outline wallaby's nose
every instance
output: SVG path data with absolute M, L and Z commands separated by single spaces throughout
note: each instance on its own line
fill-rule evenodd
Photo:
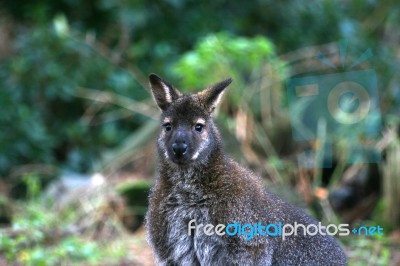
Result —
M 174 153 L 177 157 L 179 157 L 183 155 L 187 152 L 188 148 L 188 145 L 186 143 L 182 142 L 179 141 L 172 144 L 172 148 Z

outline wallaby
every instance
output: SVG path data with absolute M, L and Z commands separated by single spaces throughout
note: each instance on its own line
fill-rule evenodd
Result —
M 300 227 L 297 236 L 287 236 L 285 240 L 281 236 L 257 235 L 249 240 L 248 233 L 251 229 L 249 225 L 264 224 L 300 224 L 317 226 L 318 222 L 300 210 L 267 191 L 264 187 L 260 178 L 228 157 L 224 152 L 221 138 L 212 118 L 213 112 L 220 100 L 224 90 L 233 80 L 227 79 L 195 94 L 184 94 L 156 75 L 152 73 L 149 77 L 151 90 L 157 104 L 162 111 L 159 137 L 157 142 L 159 158 L 158 175 L 150 195 L 148 212 L 146 216 L 147 238 L 153 250 L 158 265 L 298 265 L 346 265 L 345 254 L 333 237 L 324 233 L 313 235 L 303 234 Z M 234 235 L 223 233 L 219 224 L 228 225 L 234 223 L 243 225 L 249 224 L 245 231 Z M 210 233 L 213 224 L 219 233 Z M 270 231 L 276 233 L 280 230 L 276 228 Z

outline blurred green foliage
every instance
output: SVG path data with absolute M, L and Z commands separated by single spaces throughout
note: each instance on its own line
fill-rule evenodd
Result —
M 2 131 L 0 141 L 0 173 L 4 175 L 15 165 L 32 163 L 53 164 L 61 163 L 77 171 L 87 171 L 98 157 L 99 153 L 109 147 L 114 146 L 131 133 L 141 122 L 140 118 L 130 115 L 128 119 L 116 120 L 93 125 L 88 121 L 84 119 L 85 110 L 91 105 L 97 104 L 78 97 L 78 90 L 82 87 L 104 90 L 138 100 L 142 100 L 147 94 L 127 71 L 114 66 L 85 43 L 68 35 L 64 32 L 58 31 L 51 24 L 36 27 L 29 31 L 21 33 L 16 39 L 14 45 L 15 55 L 5 60 L 0 66 L 0 98 L 2 109 L 0 120 Z M 101 112 L 112 117 L 113 106 L 101 106 Z
M 275 55 L 273 44 L 267 38 L 259 36 L 254 38 L 249 38 L 232 36 L 228 33 L 216 33 L 208 36 L 201 40 L 192 51 L 185 53 L 172 69 L 177 76 L 181 78 L 183 87 L 192 87 L 201 88 L 209 85 L 222 77 L 230 75 L 239 76 L 243 78 L 247 78 L 251 76 L 251 72 L 257 69 L 263 68 L 264 64 Z M 232 66 L 238 66 L 235 68 Z
M 131 182 L 127 181 L 120 184 L 116 189 L 123 199 L 127 206 L 125 210 L 125 214 L 129 215 L 133 221 L 130 223 L 129 230 L 133 231 L 139 228 L 143 224 L 148 207 L 148 196 L 151 189 L 152 182 L 145 180 Z
M 2 262 L 6 259 L 8 265 L 46 266 L 65 265 L 98 265 L 102 263 L 111 264 L 128 257 L 127 253 L 127 249 L 118 249 L 120 240 L 117 238 L 112 240 L 102 241 L 94 241 L 90 238 L 99 227 L 105 227 L 106 221 L 98 221 L 105 223 L 100 225 L 91 219 L 86 220 L 87 212 L 82 213 L 83 205 L 78 204 L 73 206 L 66 206 L 56 211 L 52 201 L 42 196 L 40 187 L 38 187 L 40 176 L 24 176 L 30 197 L 25 201 L 18 201 L 13 204 L 14 213 L 10 227 L 0 228 L 0 251 Z M 103 204 L 107 201 L 107 196 L 101 193 L 95 197 L 100 204 L 96 206 L 94 198 L 91 206 L 94 213 L 101 216 L 104 208 Z M 108 217 L 111 221 L 113 218 Z
M 232 105 L 237 107 L 249 91 L 246 85 L 250 85 L 254 82 L 261 79 L 266 73 L 266 65 L 272 66 L 273 64 L 276 73 L 270 75 L 279 75 L 278 79 L 283 80 L 285 72 L 282 62 L 277 59 L 275 48 L 269 39 L 263 36 L 259 36 L 252 38 L 234 36 L 228 33 L 223 32 L 209 35 L 199 41 L 193 50 L 184 54 L 173 66 L 172 70 L 176 76 L 180 78 L 181 82 L 183 88 L 204 88 L 226 77 L 233 77 L 234 81 L 231 91 L 228 96 Z
M 338 3 L 330 0 L 318 1 L 268 1 L 244 2 L 223 0 L 199 4 L 191 0 L 177 1 L 173 0 L 152 2 L 142 1 L 129 2 L 116 0 L 105 0 L 94 2 L 64 0 L 60 1 L 41 0 L 28 3 L 21 0 L 1 2 L 0 7 L 11 28 L 11 54 L 6 55 L 0 66 L 0 102 L 2 109 L 0 116 L 0 175 L 8 176 L 13 167 L 30 163 L 52 164 L 77 171 L 89 171 L 98 160 L 101 153 L 120 144 L 146 120 L 143 116 L 130 114 L 108 104 L 102 104 L 79 97 L 79 87 L 86 87 L 127 96 L 140 101 L 150 96 L 143 88 L 145 73 L 156 72 L 169 79 L 181 78 L 184 86 L 199 87 L 215 82 L 224 76 L 232 75 L 236 80 L 232 101 L 237 103 L 240 98 L 240 93 L 260 65 L 267 61 L 279 68 L 278 60 L 272 59 L 277 55 L 289 52 L 294 49 L 326 43 L 345 38 L 355 47 L 372 47 L 377 58 L 375 66 L 383 78 L 382 84 L 387 84 L 398 66 L 393 61 L 390 45 L 382 45 L 380 36 L 397 25 L 399 3 L 382 4 L 378 1 L 355 0 Z M 88 111 L 95 109 L 94 118 L 103 118 L 96 124 L 86 116 Z M 132 76 L 131 67 L 142 70 L 143 77 Z M 386 99 L 392 103 L 396 100 L 391 93 Z M 285 77 L 283 69 L 278 69 L 281 80 Z M 105 54 L 101 47 L 106 48 L 109 53 Z
M 276 156 L 270 147 L 264 147 L 252 139 L 251 134 L 243 133 L 238 133 L 241 129 L 247 132 L 256 132 L 261 139 L 265 137 L 265 131 L 260 129 L 267 123 L 271 122 L 272 109 L 278 110 L 284 103 L 284 95 L 282 81 L 286 78 L 288 67 L 278 58 L 275 47 L 269 39 L 263 36 L 247 37 L 238 37 L 226 32 L 221 32 L 209 35 L 199 40 L 194 49 L 183 54 L 179 60 L 172 67 L 173 73 L 180 79 L 183 89 L 194 88 L 193 91 L 203 88 L 223 79 L 229 77 L 233 78 L 233 82 L 220 107 L 221 112 L 219 122 L 220 128 L 224 133 L 224 141 L 230 146 L 237 147 L 237 144 L 259 146 L 252 148 L 263 150 L 263 155 Z M 245 153 L 242 148 L 237 160 L 243 159 Z M 236 151 L 230 151 L 231 155 Z
M 388 242 L 386 238 L 379 236 L 373 238 L 361 237 L 353 238 L 349 241 L 350 243 L 351 249 L 348 253 L 348 264 L 352 266 L 373 265 L 379 266 L 383 266 L 390 265 L 390 251 Z

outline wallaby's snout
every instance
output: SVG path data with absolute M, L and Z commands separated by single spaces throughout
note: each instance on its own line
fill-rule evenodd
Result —
M 191 143 L 190 137 L 188 133 L 184 128 L 179 128 L 174 132 L 172 133 L 171 138 L 166 144 L 170 147 L 166 147 L 172 152 L 170 152 L 172 161 L 178 164 L 183 164 L 189 161 L 190 160 L 190 156 L 189 152 L 190 148 L 190 141 Z
M 195 135 L 191 131 L 190 126 L 186 125 L 175 125 L 175 127 L 168 125 L 166 127 L 164 126 L 163 132 L 160 137 L 162 139 L 163 145 L 159 148 L 163 150 L 166 155 L 167 159 L 170 160 L 176 164 L 181 165 L 189 164 L 195 160 L 194 155 L 198 149 L 198 140 Z
M 188 144 L 187 144 L 185 139 L 184 136 L 181 136 L 177 138 L 172 145 L 172 149 L 174 154 L 177 158 L 179 158 L 186 154 L 187 154 L 188 148 Z

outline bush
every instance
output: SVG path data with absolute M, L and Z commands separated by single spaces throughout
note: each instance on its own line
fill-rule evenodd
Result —
M 135 116 L 129 111 L 106 104 L 80 98 L 82 94 L 82 86 L 120 95 L 128 96 L 132 99 L 142 100 L 148 96 L 128 72 L 115 66 L 91 48 L 88 44 L 71 34 L 64 19 L 59 17 L 55 21 L 55 28 L 51 24 L 20 32 L 15 42 L 15 55 L 0 65 L 0 102 L 2 109 L 0 116 L 1 131 L 0 146 L 0 174 L 7 176 L 13 166 L 25 164 L 61 164 L 68 169 L 85 172 L 92 168 L 93 164 L 104 149 L 115 146 L 143 121 L 143 116 Z

